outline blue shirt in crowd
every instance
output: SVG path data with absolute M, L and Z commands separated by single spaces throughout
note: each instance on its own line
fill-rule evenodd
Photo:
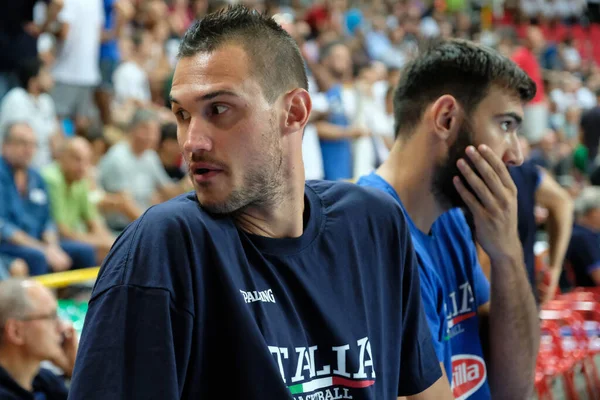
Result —
M 320 142 L 323 162 L 324 176 L 326 180 L 335 180 L 348 179 L 352 178 L 352 158 L 351 139 L 345 139 L 327 140 L 321 139 Z M 330 88 L 325 94 L 329 104 L 328 122 L 337 126 L 344 127 L 348 127 L 350 123 L 345 111 L 342 97 L 343 85 L 339 84 Z
M 401 207 L 407 220 L 420 267 L 421 292 L 423 305 L 432 334 L 439 361 L 443 363 L 456 399 L 487 400 L 491 398 L 487 377 L 487 372 L 479 335 L 478 307 L 489 301 L 489 284 L 479 264 L 470 229 L 461 210 L 453 209 L 440 216 L 433 225 L 430 233 L 426 234 L 418 229 L 404 210 L 401 200 L 393 187 L 377 174 L 373 173 L 359 179 L 359 185 L 377 188 L 392 196 Z
M 383 198 L 373 191 L 349 184 L 314 180 L 305 185 L 305 227 L 301 237 L 276 239 L 252 235 L 238 229 L 230 217 L 209 214 L 200 207 L 194 192 L 150 208 L 142 217 L 130 225 L 118 239 L 102 267 L 90 301 L 71 388 L 70 400 L 141 399 L 283 399 L 303 400 L 321 398 L 382 400 L 420 393 L 442 377 L 420 300 L 418 270 L 406 222 L 393 199 Z
M 0 241 L 5 241 L 9 239 L 19 230 L 36 239 L 41 240 L 44 233 L 50 230 L 55 230 L 51 217 L 49 199 L 44 181 L 40 174 L 35 169 L 29 168 L 27 172 L 28 181 L 26 193 L 22 194 L 18 192 L 14 179 L 13 168 L 5 162 L 4 158 L 0 157 Z
M 102 43 L 100 49 L 100 60 L 109 60 L 114 62 L 118 62 L 120 58 L 117 39 L 113 39 Z M 109 31 L 115 28 L 116 18 L 114 10 L 114 6 L 117 2 L 117 0 L 104 0 L 104 8 L 105 22 L 104 29 Z

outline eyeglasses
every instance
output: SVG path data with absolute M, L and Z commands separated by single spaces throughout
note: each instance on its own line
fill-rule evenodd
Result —
M 53 311 L 53 312 L 43 315 L 39 315 L 24 317 L 18 320 L 25 321 L 49 320 L 55 322 L 59 321 L 59 317 L 57 311 Z

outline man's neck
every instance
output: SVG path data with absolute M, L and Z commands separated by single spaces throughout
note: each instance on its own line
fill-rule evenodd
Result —
M 295 182 L 295 184 L 289 185 L 278 197 L 273 203 L 257 207 L 251 206 L 233 216 L 237 226 L 244 231 L 248 233 L 265 237 L 276 238 L 294 238 L 299 237 L 303 234 L 304 228 L 304 174 L 302 170 L 302 181 L 290 178 L 289 182 Z
M 416 227 L 424 233 L 428 233 L 436 219 L 444 212 L 436 202 L 431 189 L 431 183 L 433 176 L 433 166 L 429 158 L 424 156 L 424 152 L 417 149 L 412 149 L 412 143 L 402 145 L 397 142 L 393 147 L 389 157 L 376 172 L 392 186 L 400 198 L 405 210 Z
M 133 140 L 130 140 L 129 143 L 131 151 L 136 157 L 140 157 L 145 151 L 145 149 L 139 147 L 134 144 Z
M 32 391 L 33 389 L 32 384 L 35 377 L 38 373 L 40 368 L 40 362 L 35 360 L 30 360 L 23 356 L 17 351 L 11 351 L 6 348 L 2 348 L 0 352 L 0 365 L 22 388 L 28 391 Z

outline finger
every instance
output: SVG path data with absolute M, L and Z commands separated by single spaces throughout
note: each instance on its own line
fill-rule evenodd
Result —
M 467 206 L 474 215 L 482 215 L 484 211 L 483 207 L 475 197 L 464 185 L 459 177 L 455 176 L 453 180 L 454 185 L 457 191 Z
M 478 146 L 479 154 L 489 163 L 489 165 L 493 168 L 500 180 L 502 184 L 506 187 L 516 191 L 516 187 L 507 167 L 504 163 L 489 147 L 485 145 Z
M 457 163 L 459 169 L 485 208 L 492 210 L 496 206 L 496 202 L 493 195 L 491 191 L 484 182 L 473 170 L 467 163 L 464 159 L 460 159 Z
M 504 193 L 505 189 L 497 173 L 486 159 L 472 146 L 467 146 L 466 153 L 471 160 L 478 171 L 483 180 L 494 196 L 498 196 Z

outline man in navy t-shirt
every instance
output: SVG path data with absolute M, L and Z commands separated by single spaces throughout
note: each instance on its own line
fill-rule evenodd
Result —
M 552 299 L 557 289 L 565 254 L 569 243 L 573 221 L 573 205 L 569 193 L 561 187 L 552 176 L 529 160 L 520 165 L 508 169 L 518 191 L 518 231 L 524 254 L 524 260 L 530 284 L 537 301 L 544 303 Z M 536 241 L 537 225 L 535 214 L 536 203 L 548 210 L 547 229 L 549 237 L 548 241 L 550 245 L 548 266 L 549 282 L 537 282 L 536 276 L 534 246 Z
M 355 399 L 384 400 L 407 396 L 417 399 L 450 399 L 452 395 L 443 381 L 421 304 L 418 271 L 408 229 L 396 204 L 373 191 L 343 183 L 304 181 L 301 150 L 302 132 L 311 110 L 303 62 L 296 44 L 274 20 L 236 5 L 194 24 L 184 37 L 171 91 L 172 109 L 177 118 L 179 139 L 196 191 L 150 209 L 120 236 L 102 267 L 90 301 L 70 394 L 70 400 L 121 399 Z
M 433 334 L 438 358 L 451 384 L 455 399 L 527 399 L 531 392 L 539 338 L 535 303 L 526 277 L 522 251 L 517 232 L 517 192 L 505 165 L 523 163 L 516 133 L 523 114 L 523 104 L 535 95 L 535 85 L 527 75 L 510 61 L 493 51 L 470 42 L 451 40 L 435 45 L 407 66 L 395 94 L 394 105 L 397 139 L 387 161 L 374 173 L 360 179 L 359 185 L 379 188 L 393 197 L 406 215 L 420 266 L 422 296 L 428 321 Z M 473 214 L 477 240 L 490 256 L 492 267 L 491 288 L 478 263 L 475 249 L 465 217 L 459 207 Z
M 577 219 L 574 225 L 572 234 L 565 259 L 572 271 L 575 280 L 573 284 L 580 287 L 587 287 L 600 286 L 600 189 L 597 187 L 589 187 L 584 189 L 575 204 Z

